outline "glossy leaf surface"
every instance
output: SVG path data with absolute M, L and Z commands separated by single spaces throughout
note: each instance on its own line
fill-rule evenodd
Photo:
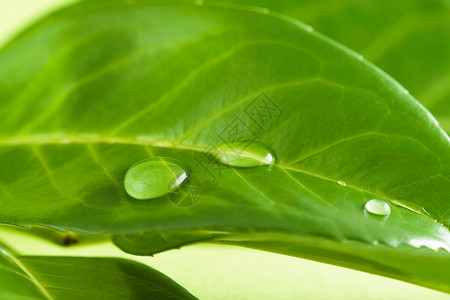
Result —
M 255 247 L 277 250 L 279 241 L 272 237 L 274 232 L 288 235 L 297 256 L 303 255 L 298 238 L 319 237 L 338 242 L 349 240 L 370 244 L 381 243 L 394 254 L 409 255 L 398 246 L 426 247 L 427 254 L 448 264 L 449 257 L 434 250 L 449 249 L 450 142 L 431 115 L 393 79 L 349 50 L 314 32 L 304 25 L 284 16 L 228 5 L 197 5 L 190 3 L 139 1 L 132 5 L 125 1 L 88 1 L 48 17 L 15 40 L 0 53 L 0 114 L 2 121 L 0 128 L 0 176 L 1 222 L 20 226 L 41 225 L 57 229 L 94 233 L 125 234 L 122 240 L 137 244 L 126 235 L 167 230 L 193 233 L 193 242 L 216 234 L 240 237 L 241 245 L 249 245 L 256 231 L 264 236 L 264 244 Z M 145 201 L 132 199 L 124 192 L 123 179 L 128 168 L 138 161 L 152 156 L 173 158 L 191 167 L 193 175 L 182 188 L 161 198 Z M 277 158 L 276 165 L 251 168 L 233 168 L 218 164 L 211 157 L 215 145 L 251 141 L 267 146 Z M 325 256 L 340 264 L 398 278 L 402 268 L 393 268 L 383 272 L 366 266 L 360 256 L 371 250 L 382 262 L 386 257 L 375 246 L 365 246 L 354 256 L 351 264 L 329 251 Z M 407 271 L 400 278 L 449 292 L 450 285 L 441 283 L 440 276 L 421 274 Z M 371 199 L 382 199 L 390 205 L 391 213 L 387 219 L 365 214 L 364 205 Z M 178 245 L 170 239 L 169 245 Z
M 228 2 L 262 7 L 294 17 L 314 27 L 314 29 L 332 38 L 356 51 L 391 75 L 409 90 L 411 94 L 427 107 L 436 117 L 445 131 L 450 132 L 450 71 L 450 5 L 448 1 L 434 0 L 371 0 L 367 1 L 351 0 L 331 0 L 325 1 L 303 0 L 294 1 L 286 0 L 225 0 Z

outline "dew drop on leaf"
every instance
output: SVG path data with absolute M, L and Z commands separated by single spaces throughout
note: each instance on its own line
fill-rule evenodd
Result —
M 160 147 L 173 148 L 174 146 L 173 142 L 169 140 L 164 139 L 161 139 L 154 141 L 152 145 L 156 147 Z
M 402 86 L 400 87 L 402 92 L 407 95 L 409 95 L 409 91 L 405 88 Z
M 365 210 L 370 213 L 373 214 L 381 216 L 387 216 L 390 214 L 391 210 L 389 205 L 386 201 L 378 199 L 370 199 L 365 205 Z
M 236 167 L 249 168 L 275 164 L 275 154 L 267 147 L 261 144 L 257 143 L 252 143 L 248 145 L 243 145 L 223 144 L 217 147 L 216 148 L 215 158 L 225 165 Z
M 346 183 L 343 181 L 337 181 L 338 184 L 342 186 L 346 186 Z
M 124 179 L 124 187 L 128 195 L 139 200 L 152 199 L 161 197 L 179 188 L 186 180 L 190 176 L 191 172 L 189 167 L 185 166 L 180 162 L 170 158 L 157 157 L 153 158 L 149 158 L 138 162 L 129 168 Z

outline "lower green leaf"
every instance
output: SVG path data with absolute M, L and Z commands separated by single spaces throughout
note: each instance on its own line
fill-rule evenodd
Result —
M 0 247 L 0 276 L 2 280 L 0 284 L 0 294 L 2 299 L 65 299 L 188 299 L 197 299 L 175 282 L 158 271 L 139 263 L 122 259 L 112 258 L 51 257 L 39 256 L 16 256 Z

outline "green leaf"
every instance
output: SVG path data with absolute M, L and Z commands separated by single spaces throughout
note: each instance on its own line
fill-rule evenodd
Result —
M 259 236 L 255 235 L 249 238 L 232 237 L 217 241 L 224 243 L 248 247 L 291 255 L 360 270 L 394 278 L 429 287 L 439 290 L 449 292 L 448 284 L 450 280 L 450 275 L 448 271 L 450 267 L 449 255 L 447 251 L 441 250 L 435 253 L 424 248 L 419 249 L 405 245 L 400 245 L 394 252 L 390 246 L 379 244 L 370 245 L 348 240 L 337 242 L 319 238 L 294 238 L 293 236 L 264 234 Z
M 226 234 L 207 232 L 176 232 L 166 231 L 164 232 L 145 232 L 138 234 L 116 235 L 112 237 L 112 241 L 125 252 L 130 253 L 135 255 L 150 256 L 169 250 L 183 247 L 183 246 L 195 243 L 209 242 Z
M 422 103 L 433 113 L 446 131 L 450 132 L 450 54 L 450 6 L 449 1 L 433 0 L 409 0 L 405 1 L 373 0 L 364 1 L 354 0 L 331 0 L 325 1 L 303 0 L 225 0 L 229 2 L 259 6 L 294 17 L 312 26 L 318 31 L 328 36 L 360 53 L 368 60 L 380 67 L 400 82 Z
M 237 8 L 232 5 L 202 5 L 168 2 L 164 4 L 143 0 L 131 6 L 126 0 L 84 2 L 50 16 L 26 31 L 0 52 L 0 158 L 2 165 L 0 172 L 0 222 L 25 227 L 35 225 L 94 234 L 110 233 L 121 247 L 140 254 L 150 253 L 220 235 L 216 241 L 266 249 L 306 257 L 303 239 L 322 240 L 341 245 L 348 239 L 361 246 L 348 246 L 351 257 L 327 250 L 318 242 L 317 248 L 324 251 L 313 258 L 409 281 L 450 292 L 450 283 L 442 281 L 444 269 L 432 270 L 433 265 L 448 265 L 450 257 L 443 249 L 449 250 L 450 141 L 433 117 L 393 79 L 351 51 L 290 18 L 256 9 Z M 192 168 L 192 176 L 181 189 L 164 197 L 147 201 L 132 199 L 124 190 L 123 179 L 127 169 L 135 163 L 152 156 L 168 157 L 182 162 Z M 233 168 L 213 163 L 205 152 L 214 152 L 214 145 L 235 142 L 236 133 L 258 142 L 273 150 L 277 164 L 255 168 Z M 391 206 L 391 214 L 386 219 L 363 211 L 369 199 L 382 199 Z M 390 267 L 385 270 L 366 266 L 365 254 Z M 410 247 L 427 247 L 419 258 L 409 251 Z M 406 257 L 400 265 L 392 266 L 393 257 Z M 432 258 L 440 263 L 426 265 Z M 166 232 L 165 239 L 153 239 Z
M 107 299 L 197 299 L 168 277 L 145 265 L 124 259 L 110 258 L 53 257 L 37 256 L 16 256 L 1 248 L 0 257 L 0 276 L 2 280 L 0 287 L 0 293 L 4 299 Z

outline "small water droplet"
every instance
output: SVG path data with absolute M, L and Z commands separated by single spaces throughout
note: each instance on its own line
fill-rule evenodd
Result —
M 153 146 L 160 147 L 173 148 L 174 146 L 173 142 L 169 140 L 163 139 L 159 139 L 161 140 L 157 140 L 153 142 Z
M 313 32 L 314 28 L 311 26 L 307 26 L 306 29 L 308 32 Z
M 217 147 L 215 157 L 222 163 L 230 166 L 248 168 L 274 164 L 275 160 L 275 156 L 273 152 L 263 145 L 258 143 L 253 143 L 244 147 L 241 145 L 235 145 L 223 144 Z
M 404 200 L 391 200 L 392 204 L 402 207 L 409 210 L 410 211 L 426 217 L 432 220 L 436 219 L 434 218 L 433 218 L 427 210 L 418 204 L 416 204 L 416 203 Z
M 359 55 L 357 56 L 359 60 L 363 60 L 364 59 L 363 55 Z
M 261 11 L 265 14 L 269 14 L 270 12 L 271 11 L 267 8 L 265 8 Z
M 409 91 L 405 88 L 402 86 L 400 86 L 401 89 L 404 94 L 409 95 Z
M 130 167 L 127 172 L 124 179 L 124 187 L 128 195 L 138 200 L 152 199 L 160 197 L 179 188 L 184 181 L 190 176 L 191 172 L 189 167 L 185 166 L 180 162 L 174 159 L 159 157 L 155 157 L 142 160 Z
M 429 119 L 437 126 L 439 126 L 439 124 L 440 124 L 434 116 L 428 111 L 426 111 L 427 114 Z
M 429 238 L 422 238 L 418 237 L 420 238 L 414 238 L 409 240 L 408 243 L 412 246 L 418 248 L 423 247 L 427 247 L 435 251 L 437 251 L 441 248 L 447 250 L 445 251 L 449 252 L 449 248 L 447 244 L 444 242 Z
M 345 187 L 346 185 L 347 184 L 343 181 L 337 181 L 338 184 Z
M 204 2 L 203 0 L 196 0 L 195 3 L 196 5 L 201 6 L 205 3 Z
M 366 202 L 365 207 L 364 207 L 366 211 L 372 214 L 383 216 L 387 216 L 390 214 L 391 210 L 389 205 L 386 201 L 378 199 L 372 199 Z

